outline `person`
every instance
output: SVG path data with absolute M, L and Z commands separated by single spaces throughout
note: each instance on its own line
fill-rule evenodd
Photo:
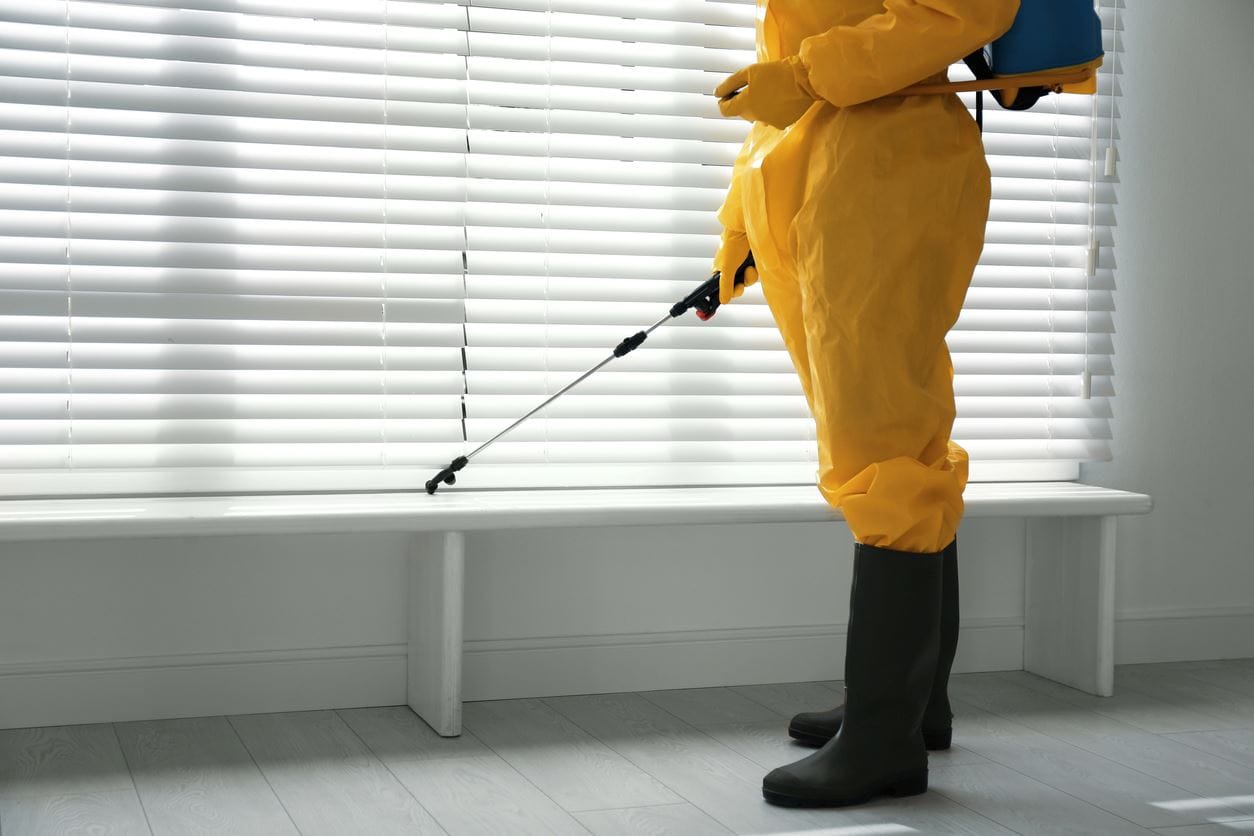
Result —
M 757 59 L 716 88 L 721 112 L 755 123 L 734 164 L 731 186 L 718 216 L 724 230 L 714 267 L 721 271 L 720 302 L 729 302 L 747 285 L 759 282 L 794 365 L 815 421 L 818 441 L 818 489 L 844 516 L 856 541 L 845 666 L 845 703 L 832 711 L 798 715 L 789 727 L 793 737 L 822 747 L 808 757 L 770 772 L 762 785 L 766 800 L 783 806 L 835 806 L 927 790 L 927 747 L 947 747 L 952 719 L 946 689 L 958 635 L 956 535 L 968 471 L 967 454 L 949 439 L 955 415 L 952 364 L 944 338 L 959 316 L 982 247 L 990 197 L 990 178 L 977 125 L 956 95 L 892 95 L 916 83 L 946 80 L 947 67 L 1010 29 L 1019 0 L 758 0 Z

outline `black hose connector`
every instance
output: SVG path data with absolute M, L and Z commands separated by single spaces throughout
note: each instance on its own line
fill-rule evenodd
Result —
M 446 468 L 442 470 L 434 477 L 426 483 L 426 490 L 429 495 L 433 495 L 438 489 L 441 484 L 453 485 L 456 481 L 456 473 L 461 470 L 468 464 L 469 460 L 466 456 L 460 456 L 452 461 Z
M 648 336 L 647 332 L 641 331 L 625 339 L 614 349 L 613 354 L 615 358 L 620 358 L 630 353 L 644 343 Z

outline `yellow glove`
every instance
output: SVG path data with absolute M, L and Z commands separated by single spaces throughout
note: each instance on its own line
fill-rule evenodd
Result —
M 756 283 L 758 279 L 757 271 L 754 266 L 745 267 L 745 263 L 751 258 L 749 242 L 745 233 L 728 229 L 724 229 L 720 246 L 714 261 L 714 269 L 720 273 L 719 299 L 721 304 L 726 304 L 744 294 L 744 288 Z M 736 284 L 736 274 L 744 267 L 742 284 Z
M 810 84 L 806 67 L 797 55 L 782 60 L 753 64 L 741 69 L 723 81 L 714 92 L 719 98 L 719 109 L 724 116 L 737 116 L 750 121 L 762 122 L 783 129 L 797 121 L 819 97 Z

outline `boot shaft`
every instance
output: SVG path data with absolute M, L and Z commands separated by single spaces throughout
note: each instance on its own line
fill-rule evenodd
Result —
M 940 623 L 943 562 L 941 553 L 925 554 L 902 552 L 857 544 L 855 555 L 845 667 L 846 698 L 844 728 L 874 730 L 883 742 L 883 735 L 917 737 L 935 678 L 940 646 Z
M 947 692 L 949 678 L 959 639 L 960 619 L 959 585 L 957 545 L 956 539 L 943 553 L 938 657 L 930 697 L 923 724 L 925 729 L 944 730 L 951 728 L 953 716 Z

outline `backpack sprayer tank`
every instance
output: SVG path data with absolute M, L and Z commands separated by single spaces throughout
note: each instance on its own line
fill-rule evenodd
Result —
M 1096 94 L 1097 71 L 1104 59 L 1101 22 L 1091 0 L 1021 0 L 1016 20 L 1005 34 L 981 50 L 963 59 L 975 76 L 975 81 L 915 85 L 902 92 L 909 95 L 921 95 L 991 90 L 1002 108 L 1026 111 L 1051 92 Z

